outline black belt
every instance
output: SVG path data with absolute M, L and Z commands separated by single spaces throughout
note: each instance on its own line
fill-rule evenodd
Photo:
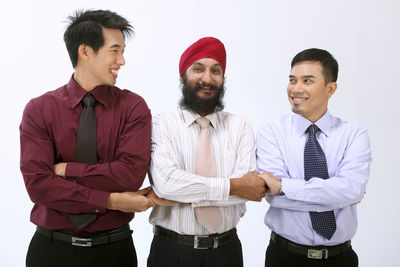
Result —
M 236 231 L 236 227 L 226 232 L 220 234 L 204 235 L 197 236 L 195 235 L 181 235 L 175 232 L 161 227 L 156 225 L 154 228 L 154 235 L 183 245 L 191 246 L 196 249 L 215 249 L 227 243 L 237 236 Z
M 74 236 L 69 234 L 64 233 L 50 230 L 37 226 L 36 232 L 49 238 L 65 242 L 75 246 L 87 247 L 91 247 L 105 244 L 110 243 L 124 239 L 130 237 L 133 231 L 130 228 L 128 224 L 119 228 L 95 234 L 85 237 Z
M 290 251 L 314 259 L 326 259 L 329 257 L 333 257 L 343 253 L 348 250 L 351 246 L 351 242 L 350 240 L 338 245 L 332 246 L 314 246 L 316 247 L 303 245 L 291 241 L 279 235 L 274 232 L 271 232 L 271 240 L 272 240 L 279 245 L 286 248 Z

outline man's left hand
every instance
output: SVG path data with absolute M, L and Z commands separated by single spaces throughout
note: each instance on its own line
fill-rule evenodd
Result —
M 55 174 L 56 174 L 65 178 L 65 174 L 67 163 L 63 162 L 59 163 L 54 165 L 54 170 Z
M 269 195 L 279 195 L 281 188 L 281 180 L 274 176 L 268 172 L 265 172 L 261 174 L 258 175 L 263 178 L 266 183 L 268 188 L 267 189 L 266 193 Z

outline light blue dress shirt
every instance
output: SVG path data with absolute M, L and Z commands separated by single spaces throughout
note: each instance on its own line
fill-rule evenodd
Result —
M 357 203 L 361 201 L 364 195 L 369 175 L 371 156 L 368 133 L 365 129 L 358 125 L 332 116 L 327 112 L 315 124 L 322 130 L 317 133 L 317 139 L 325 154 L 330 178 L 326 180 L 317 177 L 304 181 L 304 149 L 308 135 L 306 131 L 311 122 L 297 114 L 284 115 L 280 120 L 269 123 L 258 132 L 256 141 L 257 153 L 257 165 L 259 172 L 267 171 L 277 177 L 282 179 L 282 191 L 286 194 L 282 196 L 266 196 L 270 206 L 264 220 L 265 224 L 274 232 L 294 242 L 307 245 L 335 245 L 351 239 L 355 234 L 357 227 Z M 312 228 L 309 211 L 327 211 L 334 210 L 337 228 L 332 238 L 328 240 L 316 233 Z

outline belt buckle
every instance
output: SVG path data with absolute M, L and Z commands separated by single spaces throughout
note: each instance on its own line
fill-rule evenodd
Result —
M 76 246 L 87 247 L 91 247 L 92 245 L 92 239 L 90 238 L 82 238 L 74 237 L 73 235 L 72 240 L 72 245 Z
M 194 248 L 197 249 L 208 249 L 207 245 L 206 247 L 202 247 L 200 244 L 201 239 L 205 239 L 210 237 L 208 236 L 194 236 Z
M 327 259 L 328 257 L 328 250 L 326 249 L 320 249 L 322 250 L 314 249 L 308 249 L 308 252 L 307 257 L 313 259 Z

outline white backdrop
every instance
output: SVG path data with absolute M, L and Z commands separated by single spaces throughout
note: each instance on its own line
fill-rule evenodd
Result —
M 285 91 L 292 57 L 301 50 L 312 47 L 324 48 L 332 52 L 339 62 L 339 88 L 331 99 L 330 111 L 333 115 L 362 124 L 369 131 L 374 159 L 366 195 L 359 207 L 359 228 L 352 245 L 358 253 L 361 267 L 400 266 L 397 260 L 400 231 L 396 228 L 398 219 L 399 155 L 399 91 L 400 3 L 395 0 L 348 0 L 256 1 L 252 0 L 154 1 L 91 0 L 45 1 L 16 0 L 2 3 L 0 21 L 1 85 L 3 100 L 0 106 L 1 126 L 1 151 L 0 156 L 1 172 L 0 267 L 24 266 L 26 251 L 35 227 L 28 221 L 32 204 L 26 192 L 19 169 L 19 125 L 24 105 L 32 98 L 66 83 L 73 71 L 62 38 L 66 25 L 65 18 L 77 8 L 110 9 L 128 18 L 135 27 L 135 37 L 127 43 L 125 57 L 127 64 L 120 72 L 117 86 L 129 89 L 143 96 L 154 114 L 175 108 L 180 95 L 178 76 L 178 63 L 180 55 L 189 44 L 204 36 L 215 36 L 223 41 L 227 49 L 226 92 L 226 110 L 246 116 L 252 122 L 255 132 L 264 123 L 290 111 Z M 248 203 L 248 212 L 238 225 L 244 252 L 245 266 L 255 267 L 262 266 L 270 232 L 262 221 L 269 204 L 264 201 L 260 203 Z M 140 266 L 145 266 L 152 236 L 152 229 L 148 221 L 149 212 L 139 213 L 131 224 Z

